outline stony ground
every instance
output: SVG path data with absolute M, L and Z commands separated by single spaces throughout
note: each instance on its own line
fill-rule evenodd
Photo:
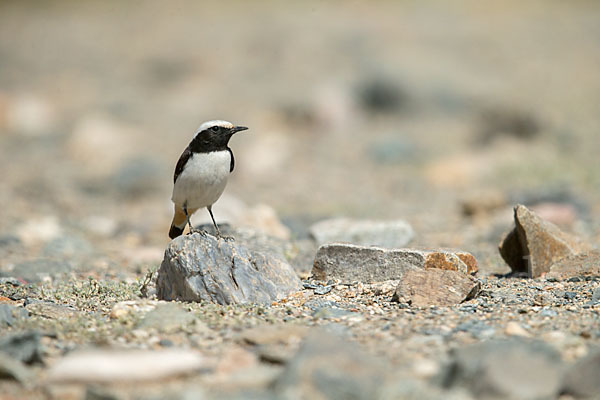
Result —
M 490 363 L 510 365 L 511 360 L 488 357 L 503 339 L 526 346 L 518 366 L 541 371 L 546 382 L 576 380 L 564 376 L 594 374 L 584 361 L 600 347 L 600 282 L 595 278 L 561 281 L 504 277 L 509 270 L 496 247 L 513 223 L 512 207 L 519 202 L 596 246 L 600 237 L 600 171 L 597 167 L 600 82 L 597 78 L 600 7 L 595 3 L 504 2 L 496 5 L 405 2 L 395 4 L 298 2 L 293 4 L 195 2 L 127 4 L 48 2 L 42 5 L 14 2 L 0 4 L 0 260 L 0 351 L 15 351 L 0 361 L 0 398 L 102 398 L 293 397 L 297 386 L 334 398 L 369 397 L 378 390 L 389 398 L 483 398 L 466 371 L 474 364 L 468 353 L 470 346 L 497 346 L 490 349 L 473 347 Z M 224 197 L 214 208 L 217 220 L 277 236 L 307 288 L 274 304 L 226 306 L 156 301 L 152 277 L 168 243 L 171 179 L 174 163 L 200 121 L 224 118 L 252 128 L 232 141 L 237 165 Z M 457 306 L 421 308 L 391 301 L 396 282 L 312 282 L 309 275 L 315 248 L 308 235 L 309 226 L 322 219 L 342 216 L 408 221 L 415 233 L 409 247 L 449 247 L 471 252 L 479 260 L 480 295 Z M 125 349 L 173 350 L 172 357 L 183 361 L 182 350 L 197 357 L 182 371 L 132 385 L 130 378 L 75 377 L 58 368 L 69 354 L 99 348 L 103 351 Z M 498 378 L 490 366 L 488 376 L 478 370 L 474 374 L 480 382 L 510 381 L 518 377 Z M 583 397 L 574 389 L 562 398 Z M 201 212 L 195 222 L 209 221 Z

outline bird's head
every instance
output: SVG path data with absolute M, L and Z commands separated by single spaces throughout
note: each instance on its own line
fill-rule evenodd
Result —
M 206 138 L 211 138 L 217 141 L 221 141 L 221 140 L 226 138 L 227 142 L 231 136 L 236 133 L 242 131 L 249 129 L 243 126 L 236 126 L 231 123 L 227 121 L 219 120 L 212 120 L 202 123 L 199 127 L 195 136 L 202 136 Z

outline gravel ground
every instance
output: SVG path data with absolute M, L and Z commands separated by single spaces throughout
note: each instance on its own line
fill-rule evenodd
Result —
M 597 277 L 556 281 L 505 277 L 510 270 L 498 253 L 498 243 L 513 224 L 512 207 L 519 202 L 597 247 L 600 239 L 600 171 L 597 167 L 599 118 L 598 111 L 598 4 L 591 2 L 572 4 L 510 1 L 489 6 L 470 0 L 449 6 L 446 2 L 352 3 L 189 2 L 129 4 L 48 2 L 41 4 L 10 2 L 0 4 L 0 246 L 0 342 L 29 332 L 22 345 L 9 344 L 25 365 L 1 359 L 0 398 L 136 398 L 289 398 L 290 384 L 314 388 L 298 364 L 336 370 L 320 354 L 364 369 L 341 369 L 347 379 L 321 385 L 327 388 L 345 388 L 369 398 L 372 376 L 394 376 L 380 385 L 390 398 L 482 399 L 466 380 L 453 384 L 446 374 L 467 347 L 507 339 L 548 345 L 547 355 L 566 371 L 596 354 L 600 346 L 600 284 Z M 202 120 L 223 118 L 252 128 L 231 141 L 237 164 L 223 198 L 213 207 L 218 221 L 275 235 L 306 285 L 304 290 L 271 305 L 224 305 L 157 302 L 151 277 L 163 258 L 171 215 L 172 170 L 179 155 Z M 308 235 L 312 223 L 333 217 L 406 221 L 415 233 L 409 247 L 456 248 L 477 257 L 482 290 L 478 297 L 454 307 L 420 308 L 390 301 L 397 283 L 319 282 L 308 280 L 315 248 Z M 181 376 L 168 376 L 142 384 L 52 381 L 52 371 L 74 351 L 92 349 L 190 350 L 207 364 Z M 564 383 L 562 399 L 584 398 Z M 311 328 L 321 329 L 323 351 Z M 199 211 L 195 223 L 210 221 Z M 344 392 L 332 392 L 328 398 L 344 398 Z

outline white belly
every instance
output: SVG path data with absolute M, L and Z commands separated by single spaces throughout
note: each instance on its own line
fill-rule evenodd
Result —
M 185 204 L 188 209 L 194 209 L 206 207 L 215 203 L 224 191 L 230 172 L 230 165 L 231 157 L 229 152 L 225 150 L 216 152 L 206 153 L 197 153 L 193 154 L 178 177 L 174 185 L 172 200 L 175 204 L 181 207 Z

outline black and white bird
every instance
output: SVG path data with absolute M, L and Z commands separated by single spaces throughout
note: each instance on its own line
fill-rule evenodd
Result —
M 212 205 L 219 199 L 225 188 L 228 178 L 234 167 L 234 156 L 232 151 L 228 146 L 229 141 L 234 134 L 249 128 L 241 126 L 235 126 L 230 122 L 219 120 L 213 120 L 202 123 L 190 143 L 180 156 L 175 168 L 172 200 L 174 204 L 174 215 L 169 232 L 169 237 L 172 239 L 181 235 L 185 228 L 185 224 L 189 225 L 190 233 L 195 232 L 189 219 L 199 208 L 207 208 L 213 222 L 218 237 L 222 237 L 212 212 Z

